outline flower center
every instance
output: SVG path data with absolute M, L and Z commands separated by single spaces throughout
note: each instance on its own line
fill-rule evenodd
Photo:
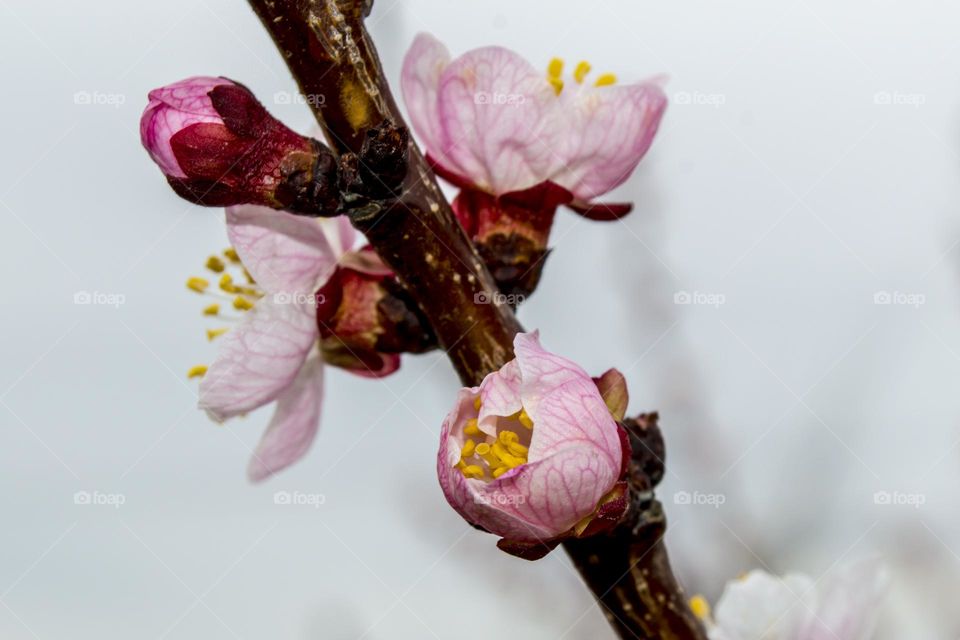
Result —
M 479 429 L 477 416 L 468 419 L 463 429 L 464 443 L 462 447 L 460 460 L 455 465 L 465 477 L 489 481 L 498 478 L 508 471 L 527 463 L 529 442 L 532 436 L 533 423 L 524 409 L 507 418 L 499 418 L 495 437 L 488 435 Z M 479 396 L 474 401 L 474 408 L 478 416 L 481 403 Z
M 560 58 L 553 58 L 548 65 L 547 70 L 547 79 L 553 88 L 556 94 L 560 95 L 564 87 L 564 81 L 562 77 L 564 66 L 564 61 Z M 582 85 L 588 75 L 592 69 L 591 65 L 586 61 L 580 61 L 575 68 L 573 74 L 573 78 L 578 85 Z M 617 79 L 615 75 L 611 73 L 604 73 L 595 79 L 594 86 L 598 87 L 609 86 L 615 84 Z
M 222 256 L 212 254 L 207 260 L 205 266 L 210 273 L 219 275 L 217 289 L 212 289 L 210 279 L 198 276 L 189 277 L 186 283 L 187 288 L 201 295 L 228 303 L 233 309 L 242 313 L 253 308 L 255 302 L 265 294 L 243 266 L 236 252 L 231 246 L 222 251 Z M 202 314 L 207 317 L 214 317 L 227 321 L 238 321 L 240 316 L 221 313 L 221 302 L 212 302 L 202 309 Z M 201 378 L 207 371 L 207 365 L 197 365 L 188 369 L 187 378 Z M 206 328 L 207 339 L 211 341 L 228 332 L 229 327 Z M 234 273 L 239 281 L 240 277 L 246 282 L 241 285 L 235 284 Z

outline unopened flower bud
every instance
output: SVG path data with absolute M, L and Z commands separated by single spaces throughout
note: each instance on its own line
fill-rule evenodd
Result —
M 141 141 L 179 196 L 197 204 L 212 206 L 255 204 L 311 215 L 335 215 L 339 201 L 337 161 L 331 151 L 317 141 L 299 135 L 271 116 L 246 87 L 225 78 L 193 77 L 152 91 L 141 119 Z
M 536 333 L 517 335 L 514 345 L 517 357 L 497 371 L 488 375 L 479 387 L 462 389 L 443 426 L 437 468 L 441 488 L 449 503 L 471 524 L 503 538 L 497 545 L 505 551 L 531 559 L 542 556 L 565 537 L 586 535 L 597 519 L 614 522 L 626 509 L 626 484 L 622 481 L 627 444 L 593 380 L 575 363 L 542 349 Z

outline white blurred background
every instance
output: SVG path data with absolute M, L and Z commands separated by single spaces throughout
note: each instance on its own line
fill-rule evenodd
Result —
M 799 570 L 819 579 L 844 562 L 875 555 L 893 572 L 893 594 L 881 611 L 878 638 L 922 640 L 958 637 L 960 406 L 960 48 L 955 31 L 960 9 L 946 0 L 662 2 L 615 0 L 540 3 L 378 0 L 369 24 L 394 83 L 403 53 L 418 30 L 431 30 L 457 53 L 492 42 L 514 48 L 540 66 L 556 55 L 617 73 L 624 82 L 669 73 L 670 108 L 651 152 L 633 178 L 613 195 L 638 205 L 625 223 L 598 224 L 560 213 L 544 281 L 520 313 L 525 326 L 541 328 L 545 344 L 597 373 L 612 365 L 624 370 L 632 387 L 631 413 L 659 408 L 668 444 L 668 475 L 660 491 L 671 521 L 668 545 L 684 586 L 715 601 L 725 581 L 748 569 Z M 561 551 L 531 565 L 498 552 L 491 537 L 472 531 L 445 505 L 433 473 L 438 428 L 457 383 L 442 354 L 406 358 L 401 373 L 378 383 L 331 371 L 321 434 L 306 461 L 262 486 L 248 486 L 243 471 L 269 411 L 217 428 L 195 409 L 195 384 L 183 374 L 215 352 L 203 337 L 202 303 L 182 283 L 226 243 L 221 213 L 189 206 L 175 197 L 141 148 L 136 126 L 149 89 L 193 74 L 225 75 L 244 82 L 287 124 L 305 131 L 312 123 L 307 107 L 273 98 L 295 86 L 259 22 L 242 0 L 169 0 L 153 3 L 0 0 L 0 221 L 0 258 L 6 283 L 0 318 L 0 505 L 0 638 L 292 638 L 301 639 L 488 638 L 491 633 L 528 638 L 605 638 L 613 635 Z M 278 490 L 323 495 L 320 507 L 274 504 Z M 121 295 L 122 306 L 74 304 L 77 292 Z M 122 506 L 74 503 L 77 491 L 122 497 Z M 683 291 L 694 304 L 674 304 Z

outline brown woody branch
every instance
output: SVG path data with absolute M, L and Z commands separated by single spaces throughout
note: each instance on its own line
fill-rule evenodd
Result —
M 513 358 L 512 339 L 522 328 L 511 309 L 496 296 L 497 285 L 450 208 L 416 145 L 410 140 L 407 169 L 398 195 L 383 206 L 372 206 L 350 216 L 419 305 L 465 385 L 473 386 Z M 340 154 L 360 154 L 368 131 L 381 125 L 404 126 L 402 118 L 385 79 L 376 49 L 362 21 L 372 8 L 372 0 L 248 0 L 279 48 L 333 148 Z M 628 519 L 611 534 L 569 543 L 564 546 L 604 609 L 615 630 L 622 638 L 705 639 L 703 629 L 689 611 L 679 585 L 673 576 L 661 538 L 666 526 L 648 478 L 644 493 L 636 491 L 646 472 L 635 463 L 634 500 Z

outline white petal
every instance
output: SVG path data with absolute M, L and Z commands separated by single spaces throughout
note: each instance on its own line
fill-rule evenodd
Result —
M 296 292 L 312 294 L 333 272 L 338 256 L 329 241 L 327 232 L 317 219 L 292 214 L 254 205 L 243 205 L 227 208 L 226 215 L 229 239 L 244 265 L 260 286 L 269 293 Z
M 318 332 L 313 310 L 310 306 L 288 303 L 277 303 L 269 296 L 257 302 L 253 309 L 247 312 L 238 327 L 230 331 L 221 339 L 218 357 L 210 367 L 200 384 L 199 406 L 217 421 L 248 412 L 276 399 L 293 381 L 318 338 Z
M 716 607 L 715 618 L 718 626 L 727 637 L 739 640 L 796 640 L 795 634 L 803 623 L 807 610 L 804 604 L 805 599 L 813 599 L 812 580 L 797 573 L 781 578 L 756 569 L 742 578 L 728 582 Z
M 274 414 L 248 466 L 248 476 L 251 481 L 259 482 L 299 460 L 306 452 L 313 441 L 319 426 L 323 393 L 323 362 L 318 353 L 308 358 L 291 385 L 279 396 Z

